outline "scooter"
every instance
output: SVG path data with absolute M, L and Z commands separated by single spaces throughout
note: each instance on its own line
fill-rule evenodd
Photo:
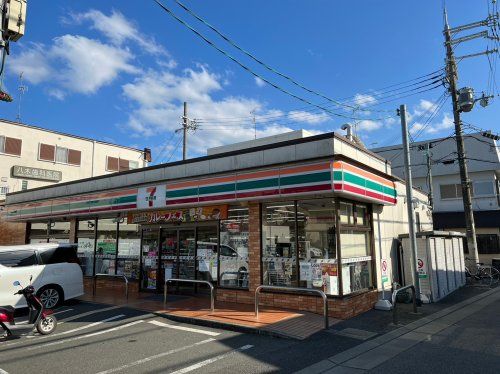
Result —
M 14 317 L 15 308 L 11 306 L 0 306 L 0 325 L 3 329 L 5 331 L 6 337 L 16 336 L 33 332 L 35 328 L 42 335 L 47 335 L 52 333 L 55 329 L 57 325 L 56 317 L 53 315 L 53 311 L 45 309 L 42 303 L 35 294 L 35 290 L 31 283 L 32 277 L 30 277 L 30 285 L 16 292 L 15 295 L 23 295 L 27 302 L 29 310 L 29 318 L 27 324 L 15 324 Z M 19 281 L 15 281 L 13 285 L 22 287 Z

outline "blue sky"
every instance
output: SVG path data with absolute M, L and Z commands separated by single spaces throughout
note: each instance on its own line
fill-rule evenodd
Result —
M 408 1 L 307 1 L 303 0 L 205 1 L 184 0 L 186 5 L 265 62 L 306 86 L 336 100 L 348 98 L 348 105 L 358 107 L 357 112 L 345 107 L 328 107 L 329 113 L 290 97 L 254 77 L 218 52 L 172 18 L 151 0 L 139 1 L 120 0 L 73 2 L 55 0 L 50 3 L 29 1 L 26 34 L 18 43 L 12 43 L 3 84 L 16 100 L 12 103 L 0 103 L 0 117 L 14 121 L 18 110 L 18 76 L 23 71 L 27 90 L 22 99 L 21 114 L 22 122 L 65 132 L 137 147 L 152 147 L 155 162 L 177 160 L 180 156 L 180 135 L 174 132 L 180 125 L 183 100 L 189 103 L 189 117 L 197 120 L 200 128 L 190 136 L 189 156 L 204 155 L 208 147 L 254 138 L 253 117 L 254 112 L 259 137 L 302 128 L 316 133 L 338 130 L 344 122 L 357 122 L 357 133 L 367 145 L 383 146 L 400 142 L 399 118 L 394 116 L 394 110 L 401 104 L 407 104 L 413 131 L 418 140 L 452 134 L 451 105 L 449 99 L 437 112 L 436 104 L 444 91 L 443 87 L 427 92 L 383 103 L 398 96 L 388 97 L 381 88 L 425 75 L 443 67 L 444 62 L 442 3 L 436 0 Z M 266 70 L 236 50 L 170 0 L 162 0 L 165 5 L 209 38 L 267 79 L 311 102 L 324 104 L 326 100 L 304 91 Z M 478 94 L 492 91 L 487 57 L 483 56 L 460 62 L 459 86 L 473 86 Z M 447 3 L 451 27 L 487 18 L 489 0 L 454 0 Z M 478 127 L 500 132 L 498 121 L 500 98 L 496 97 L 487 108 L 478 107 L 463 116 L 463 120 Z M 456 47 L 457 56 L 482 51 L 493 44 L 483 38 Z M 435 108 L 436 116 L 428 126 L 423 126 Z M 344 116 L 360 118 L 353 121 Z

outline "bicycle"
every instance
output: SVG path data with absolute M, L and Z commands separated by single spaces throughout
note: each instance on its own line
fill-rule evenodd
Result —
M 475 272 L 472 272 L 471 269 L 465 266 L 466 277 L 471 279 L 471 281 L 475 280 L 480 281 L 482 285 L 485 285 L 490 287 L 500 282 L 500 271 L 490 265 L 486 265 L 483 263 L 475 263 Z M 470 262 L 473 259 L 467 258 L 465 260 Z

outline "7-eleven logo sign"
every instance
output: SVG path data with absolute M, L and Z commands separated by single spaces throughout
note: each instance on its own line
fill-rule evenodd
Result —
M 148 194 L 145 198 L 148 203 L 149 208 L 150 207 L 153 207 L 153 204 L 156 199 L 156 195 L 157 187 L 150 187 L 146 189 L 146 190 Z
M 165 207 L 166 203 L 166 185 L 160 185 L 158 186 L 154 186 L 139 188 L 138 195 L 138 209 L 158 208 Z

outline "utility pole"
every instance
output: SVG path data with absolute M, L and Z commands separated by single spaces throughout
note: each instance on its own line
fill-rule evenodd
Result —
M 432 171 L 432 165 L 431 160 L 432 162 L 431 155 L 432 155 L 430 150 L 431 146 L 431 142 L 427 143 L 426 153 L 427 173 L 428 188 L 429 204 L 432 210 L 433 208 L 433 190 Z
M 471 201 L 471 195 L 470 182 L 467 167 L 465 160 L 465 155 L 464 144 L 458 97 L 457 84 L 458 74 L 452 45 L 451 30 L 448 23 L 446 10 L 444 11 L 445 27 L 444 34 L 445 38 L 446 56 L 446 70 L 449 87 L 449 91 L 451 96 L 453 107 L 453 112 L 455 128 L 455 135 L 457 147 L 463 201 L 465 217 L 467 243 L 469 254 L 472 258 L 474 264 L 478 262 L 478 254 L 474 219 Z
M 417 269 L 417 248 L 415 226 L 415 217 L 413 197 L 412 174 L 411 170 L 410 153 L 408 137 L 408 131 L 406 117 L 406 105 L 400 105 L 399 113 L 401 120 L 403 147 L 405 172 L 406 178 L 406 189 L 407 209 L 409 224 L 409 234 L 410 248 L 412 256 L 411 266 L 414 280 L 415 291 L 417 300 L 417 303 L 420 303 L 420 290 L 419 275 Z
M 254 127 L 254 139 L 257 139 L 257 128 L 256 124 L 255 109 L 254 109 L 249 113 L 252 114 L 252 118 Z
M 184 102 L 183 107 L 184 108 L 183 113 L 183 160 L 186 160 L 187 156 L 187 135 L 188 125 L 187 106 L 187 102 Z

